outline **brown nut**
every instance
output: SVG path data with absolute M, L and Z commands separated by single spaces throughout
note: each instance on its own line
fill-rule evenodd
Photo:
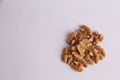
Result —
M 63 62 L 67 63 L 68 56 L 67 55 L 63 55 L 62 58 Z
M 99 58 L 99 60 L 103 60 L 103 57 L 100 52 L 98 52 Z
M 85 49 L 80 46 L 82 45 L 77 45 L 77 49 L 80 55 L 80 56 L 84 56 L 85 54 L 84 55 Z
M 97 64 L 99 60 L 99 56 L 96 52 L 95 59 L 95 63 Z
M 103 41 L 104 38 L 102 34 L 100 34 L 98 38 L 100 42 Z
M 88 52 L 87 54 L 86 52 L 85 59 L 87 63 L 92 65 L 93 63 L 93 61 L 90 56 Z
M 69 57 L 67 63 L 70 64 L 72 62 L 73 58 L 71 57 Z
M 94 47 L 100 52 L 103 57 L 107 56 L 106 55 L 104 49 L 97 45 Z
M 93 51 L 94 56 L 94 60 L 96 64 L 98 63 L 99 59 L 99 55 L 96 49 L 91 50 Z
M 87 27 L 87 25 L 81 25 L 81 30 L 84 30 L 87 34 L 91 34 L 91 32 L 90 28 Z
M 68 48 L 64 48 L 63 52 L 64 54 L 68 54 L 69 53 L 69 49 Z
M 83 67 L 83 64 L 81 62 L 77 61 L 72 61 L 78 66 Z
M 79 66 L 78 66 L 73 62 L 70 64 L 71 68 L 72 68 L 77 71 L 80 72 L 84 71 L 83 70 L 83 68 Z
M 64 62 L 68 64 L 70 64 L 72 61 L 73 60 L 72 55 L 63 55 L 63 62 Z
M 72 52 L 72 55 L 77 58 L 79 58 L 79 53 L 75 52 Z
M 67 40 L 68 45 L 69 44 L 73 44 L 74 43 L 73 39 L 75 39 L 77 34 L 77 32 L 74 32 L 70 34 Z
M 77 50 L 76 45 L 75 45 L 71 47 L 71 51 L 73 52 L 77 52 Z
M 80 61 L 83 65 L 86 69 L 88 65 L 85 60 L 81 59 Z
M 99 32 L 92 32 L 86 25 L 82 25 L 80 28 L 70 34 L 67 40 L 67 42 L 69 45 L 69 47 L 68 48 L 64 48 L 62 55 L 62 59 L 64 63 L 65 61 L 65 63 L 70 65 L 72 69 L 77 70 L 75 71 L 82 72 L 83 70 L 83 68 L 85 68 L 89 65 L 91 65 L 95 63 L 96 63 L 96 64 L 106 56 L 104 49 L 97 44 L 100 43 L 103 39 L 103 35 L 98 33 Z

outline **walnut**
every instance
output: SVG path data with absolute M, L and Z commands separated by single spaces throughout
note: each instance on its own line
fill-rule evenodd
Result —
M 93 51 L 94 57 L 94 62 L 97 64 L 99 60 L 99 55 L 97 50 L 95 49 L 91 50 Z
M 86 59 L 81 59 L 80 61 L 83 65 L 86 69 L 88 65 L 86 61 L 84 60 Z
M 93 65 L 94 63 L 96 64 L 106 56 L 104 49 L 97 44 L 101 42 L 102 42 L 103 38 L 103 35 L 98 33 L 99 32 L 92 32 L 86 25 L 82 25 L 80 28 L 70 34 L 67 40 L 67 42 L 69 45 L 69 47 L 68 48 L 64 48 L 62 55 L 62 61 L 65 62 L 65 63 L 70 65 L 72 69 L 77 70 L 75 71 L 82 72 L 83 70 L 83 68 L 87 68 L 88 65 Z
M 91 33 L 90 27 L 89 29 L 87 26 L 88 25 L 81 25 L 81 29 L 80 27 L 81 31 L 87 32 L 85 33 L 90 35 Z
M 87 63 L 92 65 L 93 63 L 93 61 L 90 55 L 89 56 L 89 51 L 86 51 L 85 55 L 85 59 Z
M 75 52 L 72 52 L 72 55 L 77 58 L 79 58 L 79 53 Z
M 80 72 L 84 71 L 83 70 L 83 68 L 82 67 L 77 65 L 73 62 L 70 64 L 71 68 L 72 68 L 77 71 Z
M 77 52 L 76 46 L 72 46 L 71 49 L 71 51 Z
M 64 48 L 64 51 L 63 49 L 64 54 L 68 54 L 69 53 L 69 49 L 68 48 Z
M 103 57 L 107 56 L 106 55 L 104 49 L 97 45 L 94 47 L 100 52 Z
M 68 64 L 70 64 L 72 61 L 73 60 L 72 55 L 64 55 L 62 60 L 64 60 L 62 61 Z
M 75 39 L 77 34 L 77 32 L 72 32 L 69 36 L 67 40 L 67 43 L 73 45 L 75 43 Z
M 84 56 L 85 49 L 81 47 L 82 46 L 78 44 L 77 46 L 76 44 L 77 48 L 77 49 L 80 55 L 83 56 Z

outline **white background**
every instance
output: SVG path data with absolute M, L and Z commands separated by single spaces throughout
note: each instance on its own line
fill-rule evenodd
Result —
M 0 80 L 119 80 L 120 78 L 120 52 L 120 35 L 119 37 L 120 31 L 120 1 L 118 0 L 0 0 Z M 90 66 L 81 73 L 77 72 L 73 70 L 67 65 L 62 62 L 60 58 L 61 52 L 62 54 L 62 49 L 67 46 L 65 41 L 68 33 L 78 28 L 78 25 L 82 25 L 80 24 L 85 24 L 89 26 L 92 30 L 96 30 L 101 33 L 104 34 L 105 38 L 102 44 L 102 47 L 104 47 L 106 51 L 107 57 L 97 65 Z

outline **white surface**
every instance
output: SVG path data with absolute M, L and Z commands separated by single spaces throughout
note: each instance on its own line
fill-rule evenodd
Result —
M 0 0 L 0 80 L 119 80 L 120 78 L 119 73 L 120 75 L 120 60 L 119 56 L 120 56 L 119 46 L 120 36 L 119 37 L 120 31 L 120 4 L 119 6 L 120 1 L 118 0 L 62 0 Z M 97 65 L 91 66 L 85 70 L 81 73 L 76 72 L 72 70 L 69 66 L 60 61 L 60 57 L 62 49 L 66 46 L 65 40 L 68 33 L 78 28 L 79 27 L 76 26 L 81 24 L 87 24 L 92 30 L 96 30 L 104 34 L 105 38 L 104 43 L 103 41 L 102 45 L 105 49 L 107 54 L 107 57 Z

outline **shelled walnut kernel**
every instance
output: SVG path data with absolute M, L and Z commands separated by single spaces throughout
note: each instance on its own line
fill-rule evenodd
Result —
M 92 32 L 86 25 L 82 25 L 80 28 L 70 34 L 67 40 L 68 45 L 70 45 L 70 47 L 66 48 L 64 48 L 62 55 L 62 61 L 65 62 L 65 63 L 70 65 L 72 69 L 77 70 L 75 71 L 82 72 L 83 70 L 83 68 L 85 68 L 89 65 L 93 65 L 94 63 L 96 64 L 106 56 L 104 49 L 98 45 L 101 41 L 102 43 L 103 37 L 103 35 L 98 33 L 99 32 Z

